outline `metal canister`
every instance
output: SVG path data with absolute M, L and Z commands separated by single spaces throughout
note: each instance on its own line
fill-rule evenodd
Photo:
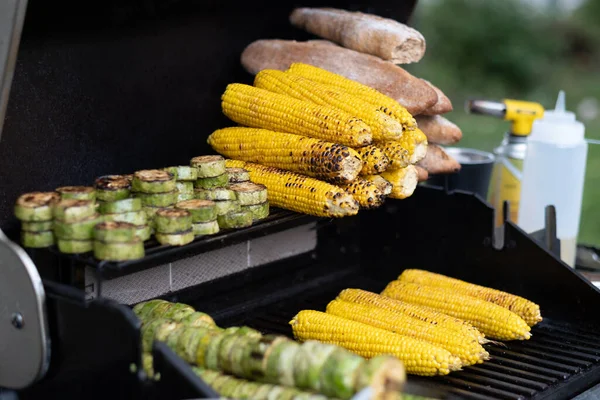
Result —
M 501 226 L 503 222 L 503 215 L 502 211 L 504 202 L 509 200 L 510 208 L 509 219 L 514 222 L 518 222 L 518 215 L 523 165 L 527 150 L 527 137 L 531 132 L 532 125 L 534 120 L 543 116 L 544 110 L 541 104 L 516 100 L 505 99 L 501 101 L 479 100 L 469 100 L 466 104 L 467 112 L 475 114 L 492 116 L 512 122 L 511 130 L 505 134 L 500 146 L 494 149 L 495 161 L 488 193 L 488 200 L 496 211 L 496 226 Z

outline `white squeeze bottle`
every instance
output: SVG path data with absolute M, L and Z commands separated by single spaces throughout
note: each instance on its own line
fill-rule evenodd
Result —
M 572 268 L 575 263 L 577 239 L 580 221 L 588 145 L 584 137 L 585 126 L 576 119 L 574 113 L 565 110 L 565 92 L 560 90 L 554 110 L 546 110 L 542 118 L 534 121 L 531 134 L 528 138 L 527 150 L 523 166 L 522 188 L 518 220 L 518 225 L 528 233 L 543 229 L 545 225 L 545 206 L 554 205 L 556 209 L 557 225 L 557 236 L 561 242 L 561 259 Z

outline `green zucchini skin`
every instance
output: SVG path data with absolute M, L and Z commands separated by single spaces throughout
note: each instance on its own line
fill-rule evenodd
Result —
M 196 188 L 204 189 L 208 189 L 227 186 L 229 182 L 229 176 L 226 172 L 222 174 L 215 177 L 199 178 L 195 181 L 194 186 Z
M 131 179 L 123 175 L 108 175 L 99 177 L 95 180 L 94 185 L 96 192 L 96 198 L 99 200 L 109 202 L 125 199 L 129 197 L 131 186 Z
M 277 344 L 268 355 L 266 361 L 266 367 L 264 380 L 269 383 L 286 385 L 294 387 L 293 364 L 296 353 L 299 351 L 300 345 L 296 342 L 290 340 Z
M 54 189 L 60 195 L 61 199 L 72 199 L 87 200 L 96 201 L 96 192 L 93 187 L 85 186 L 65 186 Z
M 226 173 L 228 174 L 229 182 L 230 183 L 237 183 L 250 181 L 249 171 L 243 168 L 226 168 Z
M 170 192 L 176 190 L 176 181 L 174 176 L 169 172 L 162 170 L 145 170 L 135 171 L 132 182 L 132 191 L 146 193 L 161 193 Z
M 93 228 L 93 239 L 106 242 L 128 242 L 136 240 L 136 226 L 126 222 L 121 222 L 107 221 L 96 224 Z
M 50 221 L 34 222 L 22 221 L 21 225 L 21 229 L 24 231 L 29 232 L 34 232 L 51 231 L 53 228 L 53 222 L 51 219 Z
M 191 193 L 179 193 L 177 197 L 177 202 L 185 201 L 195 199 L 195 196 L 193 192 Z
M 342 348 L 338 348 L 329 356 L 324 364 L 320 374 L 320 381 L 321 393 L 331 397 L 343 399 L 349 399 L 354 395 L 355 391 L 354 383 L 359 370 L 365 363 L 365 359 Z
M 142 203 L 141 199 L 137 198 L 127 198 L 119 200 L 112 201 L 108 201 L 100 203 L 98 207 L 98 211 L 102 214 L 113 214 L 129 212 L 140 211 L 142 208 Z
M 172 190 L 172 191 L 161 193 L 148 193 L 136 192 L 132 193 L 133 196 L 140 199 L 143 206 L 160 207 L 168 207 L 173 205 L 176 203 L 178 194 L 177 190 Z
M 263 203 L 267 201 L 267 190 L 266 186 L 260 184 L 256 184 L 251 182 L 244 182 L 240 183 L 236 183 L 228 185 L 228 189 L 233 190 L 236 194 L 237 198 L 241 205 L 254 205 Z
M 241 211 L 241 207 L 240 203 L 236 200 L 217 200 L 215 201 L 217 216 L 226 214 L 232 212 L 237 212 Z
M 252 225 L 253 219 L 252 213 L 249 211 L 239 210 L 241 211 L 225 213 L 227 214 L 218 215 L 217 219 L 219 227 L 222 229 L 231 229 L 248 227 Z
M 173 208 L 171 209 L 164 209 L 158 210 L 154 218 L 155 228 L 158 233 L 165 234 L 171 234 L 185 232 L 192 229 L 192 217 L 190 212 L 186 210 Z
M 120 213 L 110 214 L 104 214 L 103 216 L 105 221 L 121 222 L 125 222 L 130 223 L 134 225 L 142 225 L 147 224 L 148 220 L 145 211 L 133 211 L 131 212 Z
M 323 366 L 329 357 L 338 347 L 313 340 L 309 340 L 301 344 L 300 350 L 296 355 L 294 363 L 294 380 L 297 387 L 314 390 L 320 393 L 321 389 L 320 377 Z
M 53 212 L 54 219 L 67 223 L 71 223 L 83 220 L 96 214 L 96 206 L 95 202 L 88 200 L 64 199 L 54 205 Z
M 53 213 L 54 206 L 60 199 L 60 195 L 55 192 L 31 192 L 19 196 L 14 207 L 14 213 L 17 219 L 21 221 L 34 222 L 43 222 L 50 221 L 54 218 Z
M 179 195 L 180 194 L 193 194 L 194 190 L 194 184 L 193 182 L 185 181 L 180 181 L 176 182 L 176 189 Z
M 92 216 L 80 221 L 69 223 L 63 222 L 59 220 L 55 220 L 53 224 L 53 230 L 57 239 L 74 240 L 89 240 L 93 239 L 93 231 L 95 226 L 103 221 L 102 217 L 100 215 L 96 214 Z
M 194 194 L 196 199 L 211 200 L 215 201 L 216 200 L 237 200 L 236 192 L 227 188 L 197 189 L 194 189 Z
M 190 162 L 191 166 L 196 167 L 198 172 L 197 173 L 198 178 L 204 178 L 215 177 L 225 173 L 226 169 L 225 163 L 225 159 L 221 156 L 217 155 L 207 155 L 205 156 L 200 156 L 192 158 Z
M 75 254 L 86 253 L 92 251 L 93 247 L 93 240 L 84 240 L 62 239 L 57 239 L 57 246 L 60 252 L 70 254 Z
M 152 228 L 148 225 L 134 225 L 135 227 L 135 235 L 139 240 L 144 241 L 149 240 L 152 234 Z
M 193 223 L 192 228 L 195 236 L 199 236 L 212 235 L 218 233 L 220 230 L 220 228 L 217 220 L 213 221 Z
M 35 232 L 21 231 L 21 243 L 23 247 L 32 248 L 43 248 L 51 246 L 55 244 L 55 239 L 54 235 L 52 231 L 45 231 Z
M 175 206 L 176 209 L 181 209 L 186 210 L 191 213 L 193 223 L 215 221 L 217 217 L 216 205 L 214 201 L 208 200 L 194 199 L 176 203 Z
M 165 168 L 165 170 L 173 174 L 177 181 L 196 181 L 198 174 L 197 168 L 192 166 L 173 166 Z
M 106 242 L 95 240 L 93 243 L 93 249 L 95 258 L 108 261 L 122 261 L 138 259 L 144 257 L 145 251 L 143 242 L 141 240 L 137 240 L 128 242 Z
M 182 246 L 192 242 L 195 236 L 191 228 L 187 231 L 175 233 L 161 233 L 157 231 L 155 234 L 155 237 L 158 242 L 164 245 L 178 246 Z
M 252 215 L 253 221 L 258 221 L 269 217 L 270 207 L 268 202 L 258 204 L 254 205 L 245 205 L 240 208 L 245 211 L 249 211 Z

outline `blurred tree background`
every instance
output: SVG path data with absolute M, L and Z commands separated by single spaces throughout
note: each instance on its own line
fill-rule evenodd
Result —
M 457 146 L 491 151 L 500 144 L 504 132 L 509 129 L 509 123 L 494 118 L 467 114 L 464 109 L 465 100 L 474 97 L 496 99 L 510 98 L 539 102 L 547 109 L 553 108 L 559 90 L 565 90 L 568 109 L 576 113 L 578 119 L 586 125 L 586 137 L 600 140 L 600 10 L 600 0 L 586 0 L 572 12 L 566 12 L 558 7 L 557 1 L 548 1 L 545 7 L 528 2 L 513 0 L 494 1 L 478 0 L 420 0 L 410 23 L 425 36 L 427 43 L 426 55 L 419 63 L 406 66 L 407 71 L 433 82 L 451 98 L 455 110 L 445 116 L 463 129 L 463 139 Z M 579 243 L 600 245 L 600 145 L 589 144 L 589 149 Z

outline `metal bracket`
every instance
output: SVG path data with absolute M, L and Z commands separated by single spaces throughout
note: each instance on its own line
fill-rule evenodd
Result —
M 23 249 L 9 240 L 0 229 L 0 387 L 15 389 L 25 388 L 45 375 L 49 365 L 50 353 L 47 319 L 45 309 L 45 293 L 41 278 L 33 262 Z

